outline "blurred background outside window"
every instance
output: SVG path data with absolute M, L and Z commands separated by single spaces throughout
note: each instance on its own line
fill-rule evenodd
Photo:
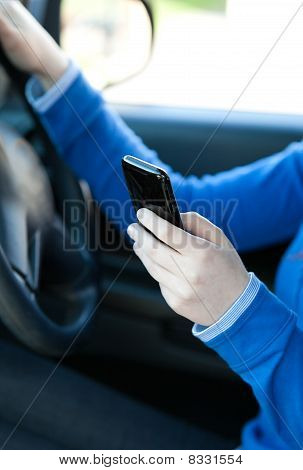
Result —
M 141 74 L 105 91 L 106 98 L 111 102 L 143 105 L 158 105 L 215 109 L 230 109 L 302 3 L 296 0 L 151 0 L 155 16 L 155 44 L 151 62 Z M 61 42 L 65 49 L 81 66 L 93 84 L 101 89 L 106 81 L 109 69 L 117 79 L 127 73 L 128 69 L 145 60 L 147 41 L 146 23 L 142 21 L 139 10 L 143 6 L 136 0 L 130 1 L 132 8 L 125 9 L 126 0 L 63 0 Z M 236 106 L 236 110 L 284 113 L 303 113 L 303 10 L 300 10 Z M 113 47 L 119 50 L 119 54 L 107 64 L 99 50 Z M 113 23 L 120 23 L 120 33 L 113 35 Z M 128 41 L 126 41 L 125 18 L 132 19 L 128 24 Z M 101 23 L 105 11 L 107 20 Z

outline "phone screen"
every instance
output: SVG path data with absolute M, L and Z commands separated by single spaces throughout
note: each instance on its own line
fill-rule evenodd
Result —
M 125 157 L 123 160 L 123 168 L 126 180 L 136 213 L 141 208 L 147 208 L 151 210 L 161 217 L 179 227 L 183 227 L 178 207 L 168 175 L 163 170 L 148 164 L 134 157 Z

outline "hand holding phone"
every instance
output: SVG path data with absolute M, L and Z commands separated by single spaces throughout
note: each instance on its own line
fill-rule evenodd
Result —
M 183 226 L 179 210 L 169 176 L 163 169 L 132 156 L 125 156 L 122 160 L 122 166 L 130 195 L 136 214 L 139 209 L 144 208 L 150 209 L 159 216 L 178 227 L 183 229 Z

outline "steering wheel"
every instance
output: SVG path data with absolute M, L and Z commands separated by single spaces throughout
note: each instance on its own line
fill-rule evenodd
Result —
M 62 355 L 74 340 L 90 321 L 100 295 L 100 281 L 97 264 L 84 245 L 75 250 L 71 250 L 69 230 L 55 209 L 54 198 L 48 175 L 34 149 L 15 131 L 4 125 L 0 125 L 0 319 L 24 344 L 38 352 L 50 355 Z M 71 198 L 76 196 L 72 191 Z

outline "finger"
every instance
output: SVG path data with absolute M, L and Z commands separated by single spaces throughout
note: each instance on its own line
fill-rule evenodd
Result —
M 182 253 L 185 249 L 189 247 L 191 235 L 178 227 L 175 226 L 164 219 L 160 217 L 153 212 L 149 210 L 144 208 L 139 210 L 137 214 L 138 219 L 143 226 L 149 230 L 161 241 L 172 248 L 180 253 Z
M 138 250 L 135 244 L 134 249 L 136 254 L 139 258 L 152 278 L 158 282 L 158 283 L 170 288 L 173 290 L 176 289 L 180 290 L 180 281 L 175 275 L 156 263 L 147 256 L 146 256 L 142 250 Z
M 128 233 L 131 238 L 136 242 L 136 249 L 141 250 L 150 258 L 155 262 L 166 269 L 171 272 L 176 273 L 176 265 L 174 261 L 174 257 L 182 257 L 179 253 L 172 249 L 155 238 L 155 237 L 145 230 L 145 228 L 138 224 L 132 224 L 128 229 Z
M 224 245 L 226 237 L 220 228 L 219 228 L 207 219 L 203 217 L 197 213 L 193 212 L 189 212 L 181 214 L 182 221 L 184 226 L 185 230 L 198 237 L 208 241 L 218 246 Z

